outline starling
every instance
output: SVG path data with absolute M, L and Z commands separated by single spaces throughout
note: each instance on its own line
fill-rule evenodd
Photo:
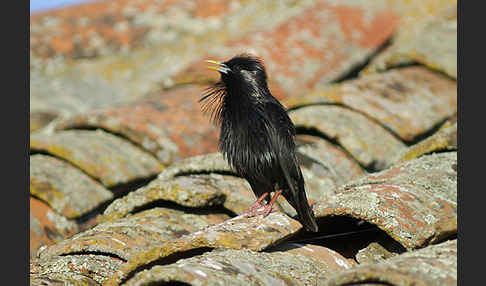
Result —
M 272 206 L 281 193 L 297 212 L 299 220 L 307 230 L 317 232 L 318 228 L 314 215 L 307 201 L 302 173 L 296 159 L 294 137 L 296 133 L 295 128 L 285 109 L 269 90 L 267 84 L 267 75 L 262 61 L 257 57 L 247 54 L 236 56 L 225 62 L 219 62 L 211 60 L 205 61 L 216 65 L 207 68 L 220 72 L 221 80 L 208 88 L 201 99 L 203 112 L 211 114 L 211 120 L 220 127 L 219 149 L 236 173 L 248 181 L 257 199 L 255 203 L 243 213 L 250 216 L 261 215 L 267 216 L 272 210 Z M 261 207 L 264 199 L 267 203 L 263 210 L 258 211 Z M 274 196 L 270 199 L 271 195 L 275 190 Z

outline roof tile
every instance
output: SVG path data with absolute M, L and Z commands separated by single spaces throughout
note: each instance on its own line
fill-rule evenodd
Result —
M 199 231 L 183 236 L 178 239 L 165 243 L 162 247 L 148 248 L 141 252 L 128 263 L 119 269 L 119 270 L 111 279 L 107 281 L 106 285 L 116 285 L 131 272 L 141 266 L 166 257 L 172 254 L 185 252 L 196 249 L 207 248 L 219 248 L 242 249 L 257 251 L 262 250 L 276 244 L 280 241 L 294 233 L 302 227 L 300 223 L 290 218 L 284 214 L 275 212 L 270 214 L 265 218 L 258 216 L 250 218 L 239 216 L 225 221 L 219 224 L 213 225 Z
M 379 74 L 366 74 L 354 80 L 349 80 L 342 83 L 318 88 L 303 97 L 292 97 L 285 101 L 286 105 L 293 108 L 306 105 L 325 104 L 339 104 L 353 109 L 377 121 L 382 125 L 396 134 L 403 140 L 410 141 L 434 128 L 439 123 L 453 115 L 457 112 L 457 82 L 420 66 L 412 66 L 403 68 L 390 70 Z
M 451 285 L 457 285 L 457 240 L 451 240 L 440 244 L 426 247 L 426 248 L 406 253 L 390 258 L 385 261 L 378 263 L 361 265 L 338 273 L 321 285 L 332 286 L 368 283 L 376 282 L 380 285 L 387 284 L 400 286 L 411 285 L 430 285 L 434 286 Z
M 342 76 L 366 60 L 368 56 L 391 36 L 399 21 L 399 15 L 380 1 L 376 1 L 371 5 L 362 5 L 352 1 L 341 1 L 337 3 L 330 1 L 316 1 L 312 6 L 284 22 L 272 28 L 251 33 L 244 37 L 230 42 L 224 45 L 216 45 L 207 53 L 207 57 L 217 60 L 227 59 L 238 53 L 250 52 L 259 56 L 265 60 L 270 82 L 270 88 L 279 99 L 285 98 L 289 96 L 303 96 L 310 88 L 319 83 L 328 83 Z M 172 84 L 205 83 L 211 79 L 215 80 L 217 75 L 208 76 L 208 71 L 204 70 L 199 62 L 193 62 L 187 70 L 183 70 L 171 79 Z
M 403 153 L 398 155 L 396 163 L 400 163 L 411 159 L 416 158 L 422 155 L 434 152 L 449 150 L 457 150 L 457 117 L 455 116 L 450 120 L 449 120 L 442 125 L 439 130 L 430 136 L 419 142 L 407 148 Z
M 118 137 L 101 130 L 90 131 L 86 130 L 68 130 L 52 133 L 54 134 L 42 133 L 36 133 L 31 135 L 30 142 L 30 147 L 33 152 L 41 151 L 49 153 L 65 160 L 78 167 L 92 177 L 101 181 L 104 186 L 109 187 L 133 181 L 139 179 L 145 179 L 155 175 L 161 171 L 163 167 L 154 157 L 146 153 L 135 146 Z
M 229 250 L 217 249 L 199 256 L 181 260 L 173 264 L 165 266 L 156 266 L 148 270 L 138 273 L 132 278 L 127 281 L 127 285 L 138 285 L 159 282 L 172 282 L 176 281 L 191 284 L 210 285 L 217 281 L 223 285 L 293 285 L 297 284 L 308 285 L 318 285 L 324 282 L 327 275 L 350 267 L 343 257 L 338 254 L 324 248 L 321 252 L 327 260 L 323 261 L 318 261 L 314 258 L 297 251 L 276 251 L 269 253 L 262 253 L 245 250 Z M 340 259 L 341 264 L 334 263 L 335 259 Z M 319 247 L 314 247 L 309 251 L 313 251 Z M 298 269 L 294 265 L 299 265 Z
M 383 169 L 391 164 L 390 158 L 395 156 L 405 148 L 405 144 L 381 126 L 374 121 L 359 113 L 344 107 L 335 105 L 315 105 L 292 110 L 289 115 L 297 128 L 304 128 L 311 131 L 315 130 L 326 137 L 336 141 L 361 164 L 365 167 L 371 167 L 379 169 Z
M 81 171 L 70 164 L 56 158 L 39 154 L 30 156 L 30 194 L 41 199 L 45 202 L 59 214 L 67 218 L 71 219 L 79 217 L 87 213 L 106 201 L 113 199 L 113 194 L 99 183 L 88 176 Z
M 37 251 L 43 246 L 51 245 L 64 239 L 69 237 L 78 232 L 79 226 L 75 223 L 58 214 L 50 207 L 45 203 L 31 196 L 30 199 L 30 257 L 33 258 L 37 255 Z
M 457 0 L 440 0 L 438 1 L 427 1 L 427 3 L 420 1 L 394 1 L 397 6 L 403 6 L 400 8 L 404 11 L 403 22 L 399 28 L 391 46 L 371 61 L 370 65 L 362 73 L 381 71 L 396 66 L 418 62 L 432 69 L 442 72 L 455 79 L 457 78 Z
M 182 158 L 217 151 L 217 130 L 202 113 L 198 101 L 202 93 L 202 89 L 194 86 L 188 86 L 143 97 L 138 100 L 116 106 L 88 112 L 59 121 L 56 125 L 56 130 L 71 129 L 100 128 L 124 136 L 140 147 L 156 156 L 163 164 L 168 165 Z
M 457 164 L 457 152 L 452 152 L 428 155 L 394 166 L 386 170 L 371 174 L 342 186 L 335 195 L 326 197 L 314 204 L 314 211 L 317 217 L 349 216 L 375 224 L 407 249 L 413 249 L 439 242 L 445 238 L 457 233 L 457 174 L 453 166 Z
M 100 255 L 107 255 L 115 256 L 122 260 L 129 261 L 137 257 L 137 255 L 149 249 L 162 247 L 165 244 L 175 240 L 186 234 L 192 233 L 211 224 L 221 222 L 229 217 L 225 215 L 217 214 L 189 214 L 182 211 L 165 208 L 152 208 L 112 222 L 107 222 L 99 224 L 93 228 L 77 234 L 71 238 L 62 241 L 56 244 L 41 250 L 38 254 L 41 259 L 47 259 L 53 256 L 83 253 L 97 253 Z

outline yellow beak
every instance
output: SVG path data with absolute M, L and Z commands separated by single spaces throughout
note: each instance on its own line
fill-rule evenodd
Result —
M 209 66 L 206 68 L 213 70 L 218 71 L 219 67 L 219 66 L 221 63 L 217 61 L 211 60 L 206 60 L 204 61 L 212 64 L 216 64 L 218 66 Z
M 213 70 L 223 73 L 227 74 L 230 70 L 226 65 L 220 62 L 213 60 L 205 60 L 205 62 L 206 62 L 217 65 L 218 66 L 209 66 L 206 68 Z

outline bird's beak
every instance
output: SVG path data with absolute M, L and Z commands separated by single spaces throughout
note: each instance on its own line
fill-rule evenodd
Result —
M 216 64 L 218 66 L 209 66 L 206 68 L 213 70 L 215 70 L 222 73 L 227 74 L 230 70 L 231 72 L 230 68 L 223 63 L 217 61 L 211 60 L 204 60 L 207 62 L 212 64 Z

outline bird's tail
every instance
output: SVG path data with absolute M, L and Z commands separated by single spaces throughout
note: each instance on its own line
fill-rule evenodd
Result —
M 310 207 L 306 196 L 304 179 L 296 158 L 294 154 L 288 154 L 288 150 L 292 150 L 293 146 L 287 146 L 284 143 L 278 142 L 274 145 L 280 147 L 279 153 L 279 162 L 289 189 L 289 193 L 285 196 L 287 200 L 297 212 L 300 221 L 306 230 L 314 232 L 318 232 L 318 226 L 313 212 Z M 286 146 L 285 149 L 281 146 Z
M 299 197 L 296 202 L 294 207 L 296 210 L 301 222 L 306 230 L 316 232 L 318 231 L 318 227 L 314 214 L 309 205 L 306 196 L 305 190 L 303 189 L 297 193 Z

